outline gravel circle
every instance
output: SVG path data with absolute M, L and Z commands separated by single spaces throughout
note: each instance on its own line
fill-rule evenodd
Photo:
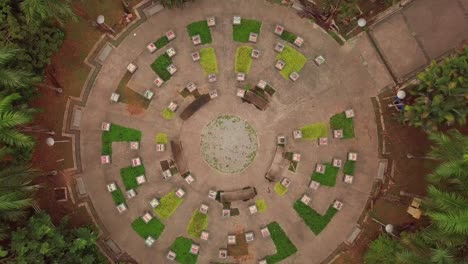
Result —
M 201 135 L 201 151 L 206 162 L 213 168 L 224 173 L 236 173 L 241 171 L 248 167 L 255 158 L 258 148 L 258 143 L 256 131 L 245 121 L 236 116 L 224 115 L 216 118 L 203 128 Z

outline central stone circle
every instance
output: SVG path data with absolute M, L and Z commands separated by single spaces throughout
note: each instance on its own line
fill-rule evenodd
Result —
M 203 128 L 201 135 L 201 151 L 206 162 L 213 168 L 224 173 L 235 173 L 240 172 L 249 166 L 255 158 L 258 148 L 258 142 L 256 132 L 251 125 L 237 116 L 223 115 L 213 120 Z

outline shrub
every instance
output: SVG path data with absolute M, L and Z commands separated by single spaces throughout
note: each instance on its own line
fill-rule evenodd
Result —
M 162 113 L 162 117 L 166 120 L 172 120 L 174 116 L 174 111 L 173 113 L 170 109 L 166 108 L 164 109 L 163 109 Z
M 200 236 L 202 231 L 207 229 L 208 223 L 208 217 L 207 215 L 202 213 L 197 209 L 190 220 L 187 228 L 187 232 L 193 237 L 198 239 Z
M 200 50 L 200 63 L 204 70 L 207 75 L 215 73 L 214 74 L 218 73 L 218 69 L 217 62 L 216 54 L 213 48 L 209 47 L 210 48 L 204 48 Z
M 404 250 L 402 246 L 396 240 L 392 239 L 389 235 L 385 234 L 381 234 L 376 240 L 372 241 L 369 247 L 364 256 L 365 263 L 374 264 L 391 264 L 395 263 L 395 256 Z
M 277 182 L 274 186 L 274 190 L 279 196 L 283 196 L 287 193 L 288 189 L 289 188 L 284 187 L 280 182 Z
M 160 218 L 164 220 L 169 218 L 176 210 L 179 207 L 183 200 L 176 195 L 174 191 L 172 191 L 167 194 L 160 199 L 160 205 L 154 209 L 154 211 Z
M 158 133 L 156 134 L 156 138 L 155 140 L 157 144 L 167 144 L 168 142 L 168 138 L 167 134 L 163 133 Z
M 136 177 L 145 174 L 145 169 L 143 165 L 135 167 L 128 167 L 120 169 L 120 174 L 124 185 L 126 189 L 126 190 L 133 189 L 139 186 L 136 180 Z
M 355 135 L 353 122 L 353 118 L 346 118 L 346 116 L 344 112 L 342 112 L 331 117 L 330 119 L 330 123 L 331 129 L 335 130 L 338 129 L 343 129 L 343 138 L 347 139 L 352 138 L 354 138 Z
M 296 41 L 297 36 L 293 33 L 290 32 L 286 30 L 285 29 L 280 37 L 282 38 L 282 39 L 291 43 L 294 43 L 295 39 Z
M 277 222 L 273 222 L 267 225 L 269 232 L 270 230 L 271 237 L 276 248 L 276 254 L 267 257 L 267 263 L 272 264 L 277 263 L 296 253 L 298 248 L 293 244 Z
M 311 179 L 320 183 L 321 185 L 326 186 L 331 186 L 329 187 L 335 186 L 336 182 L 336 178 L 338 173 L 339 168 L 337 168 L 328 163 L 323 164 L 326 166 L 325 173 L 323 174 L 314 171 L 311 177 Z
M 117 187 L 117 189 L 111 193 L 113 201 L 114 201 L 115 205 L 119 205 L 120 204 L 125 203 L 125 198 L 123 193 L 119 187 Z
M 319 214 L 314 210 L 310 207 L 299 200 L 294 203 L 293 207 L 299 216 L 316 236 L 326 227 L 333 217 L 337 212 L 337 210 L 331 206 L 327 210 L 324 216 Z
M 187 27 L 187 31 L 190 37 L 197 35 L 200 35 L 201 40 L 201 44 L 208 44 L 212 42 L 212 39 L 211 32 L 206 20 L 201 20 L 203 21 L 194 22 L 188 25 Z
M 322 137 L 327 137 L 328 133 L 327 127 L 325 123 L 316 123 L 314 124 L 310 124 L 303 127 L 301 129 L 302 134 L 304 139 L 313 140 L 315 140 Z
M 184 237 L 177 237 L 173 243 L 170 247 L 170 250 L 176 253 L 176 261 L 181 264 L 193 264 L 197 263 L 198 255 L 191 254 L 190 252 L 191 246 L 193 242 L 192 240 Z
M 276 56 L 276 60 L 281 60 L 285 62 L 286 64 L 282 70 L 281 69 L 280 73 L 285 79 L 289 79 L 289 75 L 293 72 L 295 72 L 299 73 L 304 66 L 307 61 L 307 59 L 303 54 L 299 52 L 295 49 L 288 45 L 285 45 L 285 47 L 283 51 Z
M 164 35 L 164 36 L 155 41 L 154 44 L 157 48 L 158 49 L 162 48 L 163 47 L 169 43 L 170 42 L 168 38 Z
M 110 131 L 104 131 L 101 138 L 102 144 L 102 152 L 101 150 L 102 155 L 112 155 L 112 142 L 120 142 L 141 141 L 141 131 L 134 129 L 121 126 L 112 123 Z
M 350 175 L 354 175 L 355 169 L 355 161 L 347 160 L 344 165 L 344 166 L 343 170 L 344 174 Z
M 267 208 L 268 208 L 266 203 L 264 199 L 259 199 L 255 201 L 256 206 L 258 210 L 258 212 L 262 213 L 263 212 L 267 210 Z
M 156 58 L 154 62 L 151 65 L 151 67 L 156 74 L 162 79 L 165 81 L 169 80 L 171 78 L 171 74 L 167 71 L 167 67 L 171 64 L 172 64 L 172 59 L 165 53 L 163 53 L 163 54 Z
M 144 239 L 145 239 L 149 236 L 151 236 L 155 239 L 159 238 L 159 237 L 163 232 L 165 228 L 165 226 L 160 220 L 155 217 L 154 217 L 147 223 L 145 223 L 141 217 L 139 217 L 133 221 L 131 225 L 134 231 Z
M 241 24 L 239 25 L 233 25 L 233 37 L 234 41 L 240 42 L 244 42 L 244 43 L 248 42 L 249 36 L 251 32 L 254 33 L 260 34 L 260 30 L 261 28 L 262 22 L 256 20 L 246 19 L 241 19 Z
M 252 47 L 247 46 L 243 46 L 238 48 L 237 48 L 236 52 L 235 65 L 235 73 L 242 72 L 247 74 L 250 70 L 252 62 L 251 53 L 253 49 Z

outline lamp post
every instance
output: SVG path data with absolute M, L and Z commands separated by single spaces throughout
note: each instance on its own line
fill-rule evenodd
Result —
M 365 18 L 361 18 L 359 19 L 358 19 L 357 23 L 359 27 L 363 28 L 364 27 L 367 25 L 367 22 Z
M 107 30 L 108 30 L 113 34 L 115 34 L 115 31 L 109 26 L 105 23 L 105 17 L 103 15 L 99 15 L 96 20 L 97 24 L 102 27 L 106 29 Z
M 60 143 L 69 142 L 69 140 L 60 140 L 56 141 L 54 138 L 50 137 L 46 138 L 46 144 L 49 146 L 54 146 L 56 142 L 57 143 Z

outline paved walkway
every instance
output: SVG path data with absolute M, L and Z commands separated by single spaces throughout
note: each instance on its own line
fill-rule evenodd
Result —
M 252 230 L 256 231 L 257 239 L 249 248 L 250 255 L 245 263 L 252 263 L 275 251 L 272 241 L 260 239 L 259 228 L 273 221 L 279 222 L 299 251 L 283 263 L 319 263 L 350 235 L 364 207 L 377 171 L 377 134 L 371 98 L 383 88 L 392 85 L 393 80 L 367 35 L 363 34 L 342 47 L 320 29 L 298 17 L 293 10 L 259 1 L 233 1 L 198 0 L 182 10 L 165 10 L 150 18 L 133 32 L 110 54 L 98 75 L 83 113 L 81 128 L 81 156 L 84 181 L 98 216 L 114 241 L 140 263 L 162 263 L 169 246 L 177 236 L 187 236 L 186 227 L 193 212 L 204 202 L 210 205 L 208 230 L 211 234 L 210 242 L 202 242 L 199 264 L 217 260 L 217 249 L 226 246 L 226 235 L 231 232 Z M 216 117 L 225 114 L 236 115 L 246 120 L 256 129 L 259 139 L 259 152 L 253 163 L 242 173 L 230 175 L 222 174 L 208 167 L 200 152 L 200 133 L 203 126 Z M 111 104 L 108 99 L 126 70 L 126 64 L 136 62 L 140 68 L 131 83 L 135 91 L 150 87 L 155 76 L 148 66 L 163 50 L 150 55 L 145 48 L 146 44 L 158 38 L 172 28 L 178 36 L 171 44 L 177 51 L 174 62 L 180 70 L 166 85 L 156 91 L 156 96 L 146 111 L 140 116 L 130 116 L 124 104 Z M 404 16 L 417 18 L 421 14 L 410 7 L 377 25 L 370 31 L 395 75 L 402 78 L 434 56 L 439 56 L 451 42 L 442 47 L 427 44 L 422 52 L 420 45 L 431 40 L 430 33 L 420 29 L 421 41 L 411 40 L 411 31 L 405 28 Z M 237 85 L 234 73 L 235 49 L 242 45 L 233 41 L 231 21 L 234 15 L 261 20 L 263 24 L 258 44 L 252 45 L 262 51 L 261 59 L 254 61 L 246 83 L 253 85 L 263 78 L 278 89 L 270 108 L 262 113 L 250 105 L 242 104 L 235 94 Z M 130 223 L 149 209 L 149 200 L 155 196 L 160 196 L 180 186 L 188 191 L 184 203 L 166 223 L 166 229 L 153 248 L 144 247 L 144 242 L 131 228 Z M 318 147 L 315 142 L 293 141 L 290 136 L 292 129 L 311 123 L 328 121 L 331 115 L 353 107 L 357 115 L 355 119 L 356 138 L 349 140 L 332 140 L 328 147 Z M 280 40 L 273 33 L 274 24 L 282 24 L 289 30 L 303 37 L 306 43 L 299 50 L 309 58 L 299 80 L 294 83 L 281 77 L 273 67 L 275 59 L 273 45 Z M 210 46 L 215 48 L 219 67 L 218 82 L 209 85 L 200 66 L 190 60 L 190 53 L 201 47 L 193 47 L 185 29 L 185 25 L 216 14 L 218 25 L 212 30 L 213 42 Z M 293 180 L 289 191 L 283 198 L 271 191 L 274 187 L 263 178 L 275 153 L 275 139 L 278 134 L 289 135 L 288 148 L 303 154 L 298 173 L 285 175 Z M 345 159 L 347 151 L 358 151 L 359 157 L 354 185 L 346 185 L 339 180 L 335 188 L 323 187 L 312 193 L 307 187 L 311 173 L 316 163 L 338 157 Z M 122 187 L 119 169 L 130 165 L 130 158 L 141 156 L 147 172 L 148 183 L 140 187 L 136 198 L 128 202 L 129 211 L 121 215 L 116 211 L 110 195 L 104 187 L 108 182 L 115 181 Z M 233 204 L 241 210 L 241 216 L 225 219 L 221 217 L 221 204 L 207 199 L 208 189 L 235 189 L 254 185 L 258 191 L 258 197 L 266 200 L 269 208 L 264 214 L 248 215 L 247 203 Z M 188 167 L 198 181 L 189 186 L 179 177 L 163 181 L 158 161 L 170 157 L 170 150 L 162 154 L 155 152 L 154 138 L 157 132 L 167 133 L 171 139 L 181 139 Z M 172 121 L 163 120 L 160 113 L 174 99 L 186 106 L 190 101 L 179 96 L 178 91 L 189 81 L 195 82 L 201 88 L 217 88 L 221 96 L 207 105 L 184 123 L 178 116 Z M 101 136 L 100 125 L 104 120 L 141 130 L 143 134 L 141 151 L 131 152 L 126 143 L 114 143 L 113 164 L 104 167 L 98 162 L 101 151 Z M 316 237 L 297 216 L 291 205 L 305 192 L 312 196 L 311 207 L 323 214 L 334 199 L 344 200 L 345 205 L 320 235 Z M 400 63 L 392 45 L 384 41 L 387 32 L 391 32 L 409 43 L 406 57 L 411 57 L 411 62 Z M 328 60 L 319 68 L 311 60 L 320 53 Z M 419 5 L 419 10 L 427 7 Z

